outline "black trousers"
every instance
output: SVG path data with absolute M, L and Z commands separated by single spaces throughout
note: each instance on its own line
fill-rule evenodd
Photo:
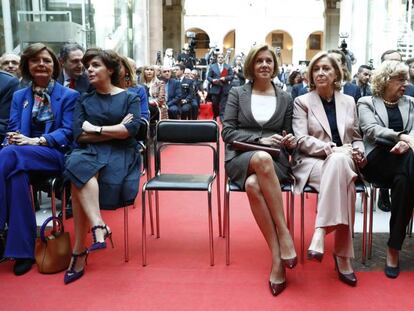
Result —
M 211 94 L 212 104 L 213 108 L 214 118 L 218 117 L 219 115 L 221 119 L 222 119 L 224 115 L 225 105 L 227 100 L 228 94 L 228 93 L 221 92 L 218 94 Z
M 406 228 L 412 216 L 414 203 L 414 154 L 412 150 L 400 155 L 396 155 L 389 152 L 389 148 L 377 147 L 367 157 L 368 163 L 362 171 L 363 174 L 369 182 L 385 185 L 391 188 L 391 205 L 390 234 L 388 242 L 388 246 L 393 249 L 400 250 L 406 235 Z

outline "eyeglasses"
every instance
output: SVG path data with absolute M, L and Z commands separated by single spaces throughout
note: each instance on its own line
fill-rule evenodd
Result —
M 404 83 L 408 80 L 407 77 L 391 77 L 390 80 L 392 80 L 396 81 L 400 83 Z
M 170 70 L 164 70 L 161 72 L 166 73 L 170 72 Z

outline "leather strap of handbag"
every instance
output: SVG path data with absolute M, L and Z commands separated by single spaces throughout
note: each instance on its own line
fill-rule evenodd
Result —
M 277 158 L 278 157 L 280 153 L 280 149 L 278 148 L 263 144 L 257 143 L 248 143 L 244 142 L 234 141 L 231 145 L 234 150 L 241 151 L 264 151 L 270 154 L 273 158 Z

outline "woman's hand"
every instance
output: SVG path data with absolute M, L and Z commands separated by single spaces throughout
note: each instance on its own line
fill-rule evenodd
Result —
M 334 146 L 332 149 L 333 152 L 342 153 L 346 154 L 352 157 L 352 152 L 353 150 L 352 145 L 348 144 L 345 144 L 339 147 Z
M 92 133 L 94 134 L 99 132 L 100 131 L 100 127 L 96 126 L 92 124 L 88 121 L 84 121 L 82 125 L 82 130 L 86 133 Z
M 8 142 L 9 144 L 13 144 L 22 146 L 23 145 L 39 145 L 39 139 L 37 138 L 31 138 L 19 133 L 13 132 L 9 132 L 8 134 L 7 132 Z
M 280 146 L 283 138 L 284 137 L 278 134 L 274 134 L 274 135 L 267 137 L 265 137 L 261 138 L 259 142 L 262 144 L 272 146 Z
M 355 147 L 357 148 L 352 148 L 352 157 L 355 162 L 358 166 L 358 167 L 362 168 L 367 164 L 367 160 L 364 155 L 364 153 L 359 150 L 359 148 Z
M 123 119 L 121 122 L 121 124 L 127 124 L 131 122 L 132 122 L 134 115 L 130 113 L 128 113 Z
M 285 130 L 283 130 L 282 133 L 283 138 L 282 136 L 281 144 L 283 144 L 286 148 L 291 149 L 295 149 L 297 146 L 297 142 L 296 137 L 292 134 L 291 133 L 287 134 Z
M 390 151 L 391 153 L 396 154 L 402 154 L 408 151 L 410 147 L 409 144 L 404 141 L 399 141 Z

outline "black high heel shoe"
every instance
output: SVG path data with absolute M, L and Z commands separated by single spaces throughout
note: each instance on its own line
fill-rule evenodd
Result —
M 323 257 L 323 253 L 317 251 L 311 250 L 308 249 L 307 254 L 307 259 L 310 260 L 316 260 L 314 261 L 322 262 Z
M 89 249 L 89 252 L 101 249 L 105 249 L 107 246 L 106 242 L 107 241 L 105 241 L 108 237 L 111 243 L 113 249 L 114 247 L 114 246 L 112 238 L 112 233 L 107 225 L 106 224 L 104 225 L 100 225 L 94 226 L 91 228 L 93 237 L 93 243 Z M 100 229 L 98 230 L 104 230 L 106 231 L 104 235 L 104 241 L 102 242 L 98 242 L 96 236 L 96 230 Z
M 290 259 L 284 259 L 282 258 L 281 260 L 284 266 L 285 267 L 291 269 L 292 269 L 297 265 L 298 259 L 297 261 L 297 256 L 294 257 Z
M 286 287 L 286 281 L 283 282 L 278 284 L 273 282 L 269 281 L 269 287 L 271 292 L 273 296 L 277 296 L 278 295 L 284 291 Z
M 338 265 L 337 258 L 337 256 L 333 254 L 334 261 L 335 263 L 335 267 L 337 271 L 339 279 L 346 284 L 351 286 L 355 287 L 357 283 L 357 279 L 355 274 L 354 272 L 345 274 L 345 273 L 340 272 Z
M 72 257 L 73 258 L 72 263 L 69 268 L 65 273 L 64 278 L 64 284 L 68 284 L 77 280 L 83 276 L 84 274 L 84 267 L 83 269 L 79 271 L 75 271 L 76 262 L 79 257 L 85 257 L 85 265 L 87 265 L 87 261 L 88 255 L 89 253 L 87 248 L 86 250 L 85 250 L 79 254 L 72 253 Z

